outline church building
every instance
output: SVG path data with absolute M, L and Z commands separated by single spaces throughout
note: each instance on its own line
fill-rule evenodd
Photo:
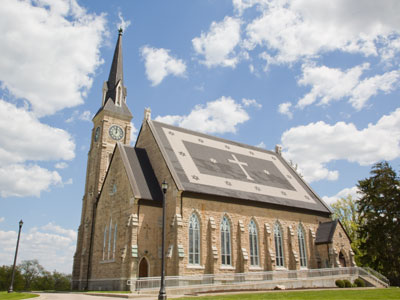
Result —
M 106 290 L 129 290 L 128 282 L 137 278 L 161 276 L 161 248 L 163 192 L 160 185 L 164 180 L 168 185 L 165 195 L 166 215 L 166 276 L 181 276 L 194 274 L 249 273 L 253 272 L 345 267 L 355 266 L 353 253 L 350 246 L 350 239 L 339 222 L 331 220 L 331 210 L 281 155 L 280 147 L 270 151 L 193 131 L 157 122 L 152 120 L 150 109 L 145 109 L 142 125 L 134 147 L 130 146 L 131 114 L 126 102 L 127 91 L 123 79 L 122 34 L 120 30 L 108 80 L 103 86 L 103 95 L 100 108 L 94 117 L 90 149 L 88 155 L 86 182 L 82 205 L 82 213 L 73 268 L 73 289 Z

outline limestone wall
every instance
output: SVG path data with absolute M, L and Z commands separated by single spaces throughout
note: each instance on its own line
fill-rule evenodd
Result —
M 252 206 L 249 202 L 237 201 L 228 202 L 215 199 L 211 196 L 204 196 L 205 200 L 197 197 L 183 197 L 181 238 L 185 256 L 179 262 L 185 274 L 239 272 L 270 270 L 275 270 L 275 255 L 274 226 L 277 221 L 281 224 L 284 244 L 284 264 L 286 269 L 300 269 L 298 234 L 298 227 L 301 222 L 304 229 L 306 246 L 308 268 L 317 268 L 315 245 L 315 235 L 319 222 L 330 221 L 327 217 L 316 214 L 282 210 L 265 206 Z M 198 214 L 201 225 L 201 262 L 199 266 L 191 266 L 188 262 L 188 228 L 190 215 L 194 212 Z M 231 223 L 232 267 L 222 267 L 220 255 L 220 224 L 224 215 L 228 217 Z M 258 226 L 259 266 L 250 266 L 249 225 L 252 218 Z

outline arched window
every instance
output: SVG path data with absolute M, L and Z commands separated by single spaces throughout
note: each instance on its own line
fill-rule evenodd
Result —
M 120 106 L 121 106 L 121 100 L 122 96 L 121 98 L 122 95 L 121 90 L 121 86 L 119 85 L 117 89 L 116 102 L 117 105 Z
M 252 219 L 249 225 L 249 234 L 250 254 L 250 265 L 253 266 L 258 266 L 259 264 L 259 259 L 258 240 L 258 232 L 256 224 Z
M 107 226 L 106 224 L 104 231 L 103 247 L 103 261 L 105 258 L 106 247 L 107 235 Z
M 200 226 L 199 221 L 197 216 L 194 212 L 190 217 L 189 222 L 189 264 L 193 264 L 198 265 L 200 264 Z
M 112 218 L 110 219 L 109 230 L 108 244 L 107 259 L 110 259 L 111 245 L 112 228 Z
M 117 236 L 117 224 L 116 222 L 114 229 L 114 234 L 113 249 L 113 259 L 115 259 L 116 244 Z
M 300 266 L 303 267 L 307 267 L 307 256 L 306 252 L 305 235 L 304 230 L 302 225 L 300 224 L 299 223 L 298 230 L 298 236 L 299 248 L 300 262 Z
M 231 265 L 231 236 L 230 223 L 227 217 L 225 215 L 222 220 L 220 228 L 221 232 L 221 264 L 224 265 Z
M 275 242 L 276 258 L 276 266 L 279 267 L 284 267 L 284 260 L 283 245 L 282 232 L 280 224 L 277 222 L 274 227 L 274 238 Z

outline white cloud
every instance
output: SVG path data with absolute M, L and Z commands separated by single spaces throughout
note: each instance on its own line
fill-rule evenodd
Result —
M 358 110 L 362 109 L 365 105 L 369 98 L 375 95 L 380 91 L 387 93 L 393 90 L 400 79 L 400 75 L 399 71 L 393 71 L 360 80 L 360 78 L 363 72 L 369 68 L 369 64 L 367 63 L 343 71 L 339 69 L 322 66 L 319 67 L 307 64 L 303 65 L 303 74 L 298 83 L 304 86 L 312 85 L 311 91 L 301 98 L 298 102 L 297 107 L 303 108 L 319 100 L 319 104 L 328 104 L 332 101 L 336 101 L 347 98 L 354 108 Z
M 278 112 L 281 114 L 285 115 L 290 119 L 294 118 L 293 117 L 293 113 L 290 110 L 292 103 L 288 102 L 283 103 L 279 104 L 278 108 Z
M 63 185 L 68 185 L 73 184 L 73 179 L 71 178 L 70 177 L 67 181 L 63 182 Z
M 235 11 L 240 15 L 247 9 L 257 4 L 265 6 L 267 2 L 267 0 L 232 0 L 234 8 Z
M 64 1 L 29 0 L 25 1 L 9 0 L 3 0 L 0 12 L 0 29 L 4 34 L 0 40 L 1 55 L 0 60 L 0 75 L 1 87 L 10 91 L 15 97 L 28 100 L 32 107 L 33 112 L 38 116 L 48 115 L 67 107 L 72 107 L 82 103 L 87 91 L 91 87 L 95 70 L 102 63 L 99 50 L 105 30 L 105 17 L 87 13 L 74 0 Z
M 62 184 L 62 180 L 58 172 L 45 169 L 35 165 L 30 165 L 14 164 L 0 167 L 0 196 L 4 198 L 13 196 L 18 197 L 34 196 L 39 197 L 41 192 L 48 189 L 52 185 Z
M 259 109 L 263 108 L 262 107 L 262 104 L 258 103 L 255 99 L 248 99 L 244 98 L 243 97 L 242 102 L 245 107 L 253 106 Z
M 64 169 L 68 167 L 68 164 L 64 162 L 60 162 L 55 164 L 55 168 L 60 169 Z
M 75 249 L 76 238 L 77 234 L 74 230 L 65 229 L 52 223 L 50 223 L 40 228 L 32 228 L 27 232 L 23 229 L 21 233 L 21 237 L 18 258 L 18 262 L 25 260 L 38 259 L 40 264 L 44 266 L 49 271 L 57 270 L 58 272 L 71 273 L 73 256 Z M 12 262 L 15 250 L 15 245 L 17 237 L 17 231 L 0 231 L 0 247 L 2 250 L 0 253 L 0 265 L 10 265 Z
M 177 59 L 169 55 L 170 50 L 161 48 L 153 48 L 148 46 L 144 46 L 141 50 L 141 54 L 145 61 L 146 74 L 147 78 L 151 81 L 153 86 L 160 84 L 165 77 L 171 74 L 177 76 L 184 76 L 186 69 L 186 65 L 181 59 Z
M 332 196 L 323 196 L 322 198 L 326 203 L 330 205 L 342 198 L 345 198 L 350 195 L 351 197 L 352 195 L 352 199 L 355 200 L 359 198 L 358 189 L 355 185 L 354 187 L 350 188 L 346 188 L 337 193 L 336 195 Z
M 223 133 L 230 132 L 235 133 L 239 124 L 243 123 L 249 119 L 248 115 L 241 105 L 231 98 L 222 96 L 222 97 L 214 101 L 208 102 L 204 105 L 196 105 L 189 115 L 183 116 L 175 115 L 159 116 L 154 120 L 170 124 L 207 133 Z
M 261 148 L 266 149 L 266 146 L 264 142 L 262 140 L 260 143 L 255 146 Z
M 258 4 L 258 9 L 262 12 L 260 16 L 252 21 L 246 28 L 247 38 L 244 44 L 249 50 L 257 46 L 265 47 L 269 55 L 269 63 L 291 63 L 303 58 L 312 58 L 323 53 L 337 50 L 350 53 L 360 53 L 366 56 L 376 56 L 380 54 L 382 59 L 392 59 L 400 49 L 393 48 L 392 43 L 398 43 L 394 37 L 399 34 L 400 22 L 398 16 L 400 9 L 400 3 L 396 0 L 388 0 L 381 2 L 373 0 L 357 1 L 338 0 L 329 2 L 314 0 L 272 0 L 268 1 L 244 0 L 234 0 L 235 9 L 240 13 L 249 7 Z
M 323 179 L 334 180 L 338 179 L 339 173 L 337 170 L 328 170 L 327 163 L 337 160 L 345 160 L 363 165 L 370 165 L 381 160 L 391 160 L 400 157 L 400 108 L 387 115 L 382 116 L 376 124 L 370 124 L 365 128 L 361 130 L 357 129 L 355 125 L 351 123 L 339 122 L 333 125 L 329 125 L 322 121 L 292 128 L 284 132 L 281 138 L 282 144 L 285 150 L 284 156 L 299 164 L 301 173 L 304 175 L 306 180 L 310 182 Z
M 42 161 L 63 159 L 64 160 L 70 160 L 74 158 L 74 153 L 75 145 L 73 140 L 69 133 L 61 129 L 51 127 L 38 121 L 33 114 L 0 99 L 0 130 L 2 133 L 2 137 L 0 140 L 0 164 L 3 165 L 14 163 L 19 163 L 31 160 L 37 160 Z
M 60 184 L 62 180 L 58 172 L 50 171 L 32 163 L 22 164 L 32 161 L 70 160 L 74 158 L 75 143 L 69 133 L 63 130 L 40 123 L 31 112 L 26 111 L 0 99 L 0 130 L 2 134 L 0 141 L 0 197 L 17 196 L 21 197 L 33 195 L 38 197 L 43 190 L 47 190 L 50 186 Z
M 75 122 L 76 119 L 78 119 L 82 121 L 88 121 L 90 122 L 93 117 L 92 113 L 91 112 L 87 110 L 80 113 L 79 110 L 75 110 L 69 118 L 65 120 L 66 123 L 70 123 Z
M 4 217 L 0 217 L 0 223 L 5 221 L 5 218 Z
M 119 30 L 120 28 L 124 31 L 130 26 L 131 22 L 130 20 L 125 21 L 123 17 L 121 12 L 119 12 L 118 15 L 118 17 L 120 21 L 117 26 Z
M 91 121 L 91 120 L 93 116 L 91 112 L 87 110 L 85 111 L 84 111 L 80 114 L 78 118 L 83 121 Z
M 208 33 L 202 32 L 200 36 L 193 39 L 192 40 L 193 47 L 197 54 L 204 56 L 204 60 L 202 62 L 208 67 L 220 66 L 229 67 L 235 67 L 239 60 L 234 50 L 240 41 L 240 27 L 241 21 L 238 19 L 226 16 L 220 23 L 214 22 L 210 25 L 210 29 Z

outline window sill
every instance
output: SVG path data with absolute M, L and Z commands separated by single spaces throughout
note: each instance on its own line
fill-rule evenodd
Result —
M 254 270 L 261 271 L 264 269 L 262 267 L 258 266 L 251 266 L 250 265 L 249 270 L 253 271 Z
M 190 264 L 185 267 L 188 269 L 193 269 L 204 270 L 205 268 L 204 266 L 200 265 L 190 265 Z
M 234 270 L 236 269 L 232 266 L 230 265 L 223 265 L 225 266 L 220 266 L 220 268 L 218 269 L 223 270 Z
M 101 264 L 111 263 L 115 262 L 115 259 L 110 259 L 112 260 L 105 260 L 98 262 Z
M 275 270 L 278 271 L 286 271 L 289 270 L 285 267 L 275 267 Z

